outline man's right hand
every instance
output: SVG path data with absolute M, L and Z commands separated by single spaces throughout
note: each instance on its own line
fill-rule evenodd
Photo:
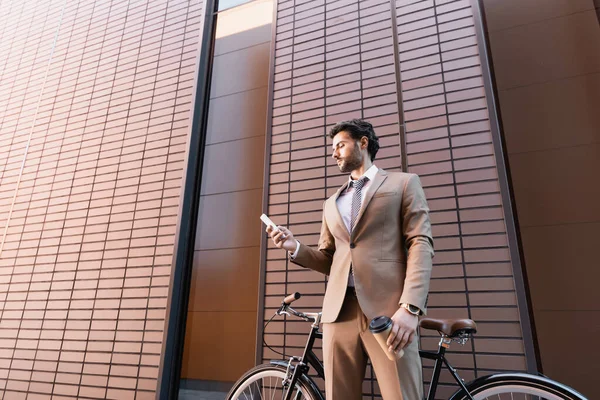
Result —
M 283 249 L 293 253 L 296 249 L 297 243 L 291 231 L 286 228 L 282 226 L 277 226 L 278 230 L 274 230 L 271 226 L 268 226 L 266 231 L 270 236 L 274 244 L 278 248 L 283 248 Z

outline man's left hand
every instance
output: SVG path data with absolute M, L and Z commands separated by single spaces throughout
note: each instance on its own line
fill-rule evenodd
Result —
M 399 308 L 391 318 L 393 326 L 387 341 L 390 351 L 396 352 L 410 344 L 415 336 L 418 325 L 418 316 L 412 314 L 407 310 L 403 308 Z

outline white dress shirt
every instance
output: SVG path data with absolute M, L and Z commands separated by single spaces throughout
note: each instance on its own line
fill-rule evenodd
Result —
M 352 177 L 350 174 L 347 186 L 340 194 L 336 201 L 337 206 L 344 223 L 349 232 L 351 231 L 350 225 L 351 223 L 351 217 L 352 199 L 355 188 L 351 185 Z M 378 168 L 373 164 L 359 179 L 366 175 L 368 179 L 361 190 L 361 206 L 370 187 L 373 180 L 378 172 Z M 290 254 L 291 259 L 294 259 L 298 253 L 300 245 L 299 241 L 297 241 L 297 245 L 295 251 Z M 349 275 L 349 286 L 354 286 L 353 276 Z
M 336 204 L 345 225 L 348 231 L 351 232 L 351 217 L 352 199 L 355 189 L 351 183 L 353 179 L 350 175 L 347 187 L 340 194 L 336 201 Z M 374 164 L 359 178 L 365 177 L 369 178 L 364 184 L 361 190 L 361 207 L 367 193 L 375 176 L 376 176 L 378 169 Z

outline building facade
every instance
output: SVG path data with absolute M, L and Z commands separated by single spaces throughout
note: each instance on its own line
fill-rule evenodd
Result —
M 302 351 L 308 326 L 292 319 L 276 319 L 262 329 L 287 293 L 302 292 L 298 308 L 319 311 L 326 285 L 326 277 L 289 263 L 284 252 L 269 244 L 258 216 L 265 211 L 276 223 L 288 226 L 304 244 L 317 244 L 323 202 L 346 180 L 331 158 L 327 129 L 340 120 L 363 117 L 373 124 L 382 144 L 375 163 L 380 168 L 419 174 L 429 203 L 436 251 L 428 307 L 430 316 L 473 318 L 479 333 L 464 347 L 454 346 L 448 357 L 466 380 L 503 370 L 542 373 L 596 398 L 594 339 L 600 331 L 600 303 L 594 284 L 599 278 L 594 251 L 600 237 L 600 35 L 598 3 L 592 0 L 278 0 L 228 1 L 197 0 L 116 2 L 48 0 L 0 3 L 0 359 L 0 391 L 5 399 L 119 399 L 192 398 L 202 392 L 224 392 L 250 366 L 282 357 L 262 344 L 287 355 Z M 381 398 L 373 372 L 368 367 L 363 387 L 363 399 Z M 433 332 L 421 331 L 421 348 L 434 349 L 438 340 Z M 443 375 L 439 398 L 447 398 L 455 389 L 450 376 Z M 425 386 L 433 366 L 424 361 Z

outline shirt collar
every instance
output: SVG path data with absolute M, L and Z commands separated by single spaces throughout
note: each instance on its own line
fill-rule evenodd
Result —
M 373 164 L 359 179 L 363 177 L 366 177 L 370 180 L 368 181 L 372 181 L 376 175 L 378 171 L 378 168 Z M 348 186 L 350 186 L 350 183 L 352 180 L 351 174 L 349 177 L 349 181 Z

